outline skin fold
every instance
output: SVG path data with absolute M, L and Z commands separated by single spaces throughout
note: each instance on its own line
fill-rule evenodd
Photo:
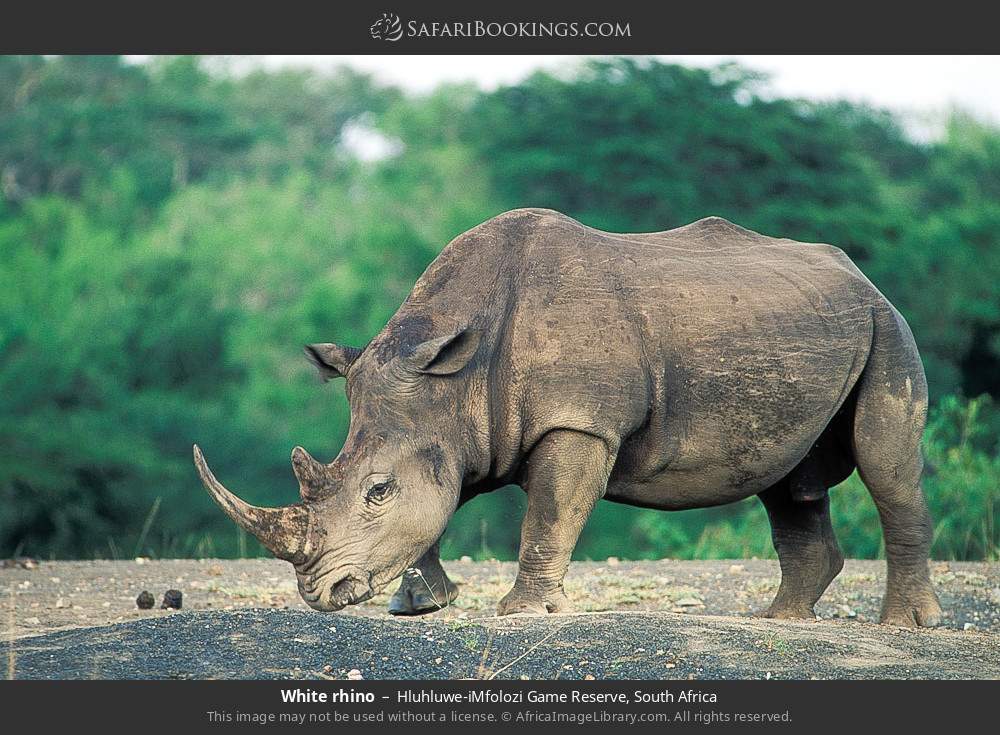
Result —
M 882 621 L 903 626 L 936 625 L 941 613 L 927 573 L 931 526 L 920 484 L 928 389 L 914 340 L 903 318 L 838 248 L 766 237 L 713 217 L 661 233 L 617 234 L 596 231 L 554 211 L 533 209 L 504 213 L 455 238 L 428 268 L 385 328 L 363 350 L 325 342 L 306 347 L 307 356 L 326 380 L 345 377 L 352 422 L 344 447 L 333 463 L 322 464 L 297 447 L 292 458 L 303 502 L 281 509 L 255 509 L 235 501 L 200 459 L 201 478 L 226 512 L 251 531 L 263 511 L 275 511 L 257 537 L 295 566 L 303 598 L 317 610 L 335 610 L 370 597 L 400 575 L 404 576 L 388 607 L 394 614 L 420 614 L 446 606 L 458 594 L 438 558 L 438 541 L 455 509 L 482 492 L 517 483 L 527 494 L 516 582 L 499 604 L 499 614 L 560 612 L 568 608 L 562 582 L 579 535 L 598 499 L 669 511 L 718 505 L 758 495 L 768 512 L 783 581 L 766 616 L 812 618 L 813 606 L 844 564 L 830 521 L 828 490 L 857 468 L 881 515 L 889 574 Z

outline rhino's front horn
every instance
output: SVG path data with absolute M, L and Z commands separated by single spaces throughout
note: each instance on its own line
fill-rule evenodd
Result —
M 248 504 L 226 489 L 216 478 L 209 468 L 199 447 L 194 444 L 193 451 L 195 465 L 205 488 L 224 512 L 243 529 L 252 534 L 279 559 L 293 561 L 300 557 L 306 542 L 308 527 L 308 511 L 298 504 L 277 508 L 263 508 Z

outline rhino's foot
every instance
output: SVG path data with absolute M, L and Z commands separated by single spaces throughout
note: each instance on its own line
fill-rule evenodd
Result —
M 793 620 L 798 619 L 815 620 L 815 613 L 812 607 L 802 604 L 780 604 L 776 601 L 766 610 L 759 614 L 762 617 L 772 619 L 784 619 Z
M 458 597 L 458 585 L 442 573 L 434 582 L 428 583 L 425 576 L 413 574 L 405 575 L 398 590 L 390 598 L 387 608 L 389 613 L 393 615 L 410 616 L 421 615 L 435 612 L 451 604 Z
M 807 565 L 790 563 L 787 558 L 782 569 L 782 578 L 778 593 L 767 610 L 761 613 L 761 617 L 776 619 L 785 619 L 816 620 L 814 606 L 828 586 L 843 568 L 844 561 L 835 540 L 831 544 L 827 538 L 827 545 L 816 561 L 815 555 L 810 555 L 811 562 Z
M 562 590 L 553 591 L 548 593 L 540 593 L 536 591 L 520 589 L 516 586 L 499 602 L 497 614 L 501 616 L 521 614 L 542 614 L 562 612 L 568 611 L 571 607 L 568 599 Z
M 902 627 L 935 627 L 941 623 L 942 611 L 936 595 L 927 583 L 926 587 L 904 596 L 887 594 L 883 606 L 880 623 Z

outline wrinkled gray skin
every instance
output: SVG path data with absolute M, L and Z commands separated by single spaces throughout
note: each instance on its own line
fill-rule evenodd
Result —
M 880 512 L 889 569 L 882 622 L 904 626 L 935 626 L 941 611 L 927 573 L 931 526 L 921 488 L 921 440 L 927 405 L 926 382 L 914 340 L 903 318 L 839 249 L 762 236 L 715 217 L 661 233 L 613 234 L 594 230 L 551 210 L 518 210 L 505 213 L 455 238 L 429 267 L 387 326 L 362 350 L 320 343 L 306 352 L 325 378 L 345 377 L 352 418 L 347 442 L 332 464 L 319 464 L 298 447 L 292 455 L 304 502 L 281 510 L 247 507 L 218 484 L 195 449 L 205 484 L 230 515 L 295 565 L 302 597 L 316 610 L 334 610 L 367 599 L 408 569 L 389 611 L 409 615 L 436 609 L 453 600 L 456 591 L 439 564 L 437 542 L 457 507 L 478 494 L 515 482 L 527 493 L 516 582 L 499 604 L 499 614 L 565 611 L 563 578 L 579 534 L 598 499 L 666 510 L 714 506 L 757 495 L 767 508 L 781 569 L 781 587 L 765 616 L 812 619 L 814 605 L 844 563 L 831 526 L 827 490 L 858 469 Z

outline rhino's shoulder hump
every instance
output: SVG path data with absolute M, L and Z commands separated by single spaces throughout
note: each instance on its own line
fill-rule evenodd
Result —
M 445 253 L 456 254 L 480 250 L 485 247 L 500 246 L 506 250 L 528 241 L 535 232 L 555 226 L 583 228 L 582 224 L 558 211 L 540 208 L 520 208 L 501 213 L 462 233 L 453 239 L 445 249 Z
M 550 226 L 563 226 L 584 227 L 581 223 L 566 215 L 555 210 L 540 208 L 519 208 L 502 213 L 483 223 L 480 227 L 486 228 L 499 229 L 509 234 L 526 234 L 532 231 Z

